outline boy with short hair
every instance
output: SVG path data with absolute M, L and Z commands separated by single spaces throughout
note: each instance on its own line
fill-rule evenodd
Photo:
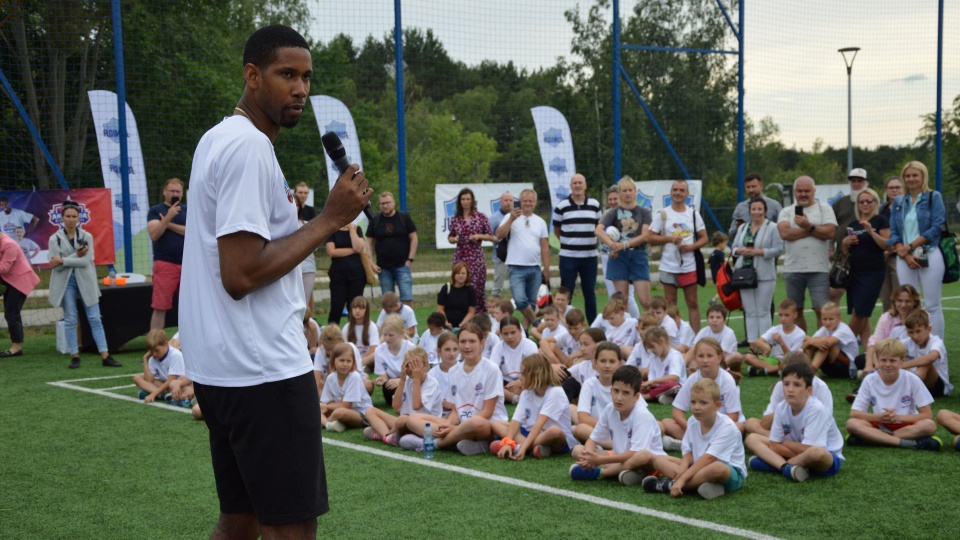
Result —
M 815 372 L 819 369 L 828 377 L 849 378 L 856 372 L 851 373 L 851 366 L 859 352 L 857 339 L 850 327 L 842 322 L 842 316 L 839 306 L 833 302 L 828 302 L 821 307 L 821 321 L 823 325 L 813 336 L 805 337 L 803 341 L 803 349 L 811 358 L 811 365 Z
M 530 335 L 540 341 L 547 338 L 559 336 L 568 333 L 565 327 L 560 324 L 560 310 L 554 305 L 547 305 L 542 310 L 542 321 L 540 325 L 531 329 Z
M 712 279 L 716 284 L 718 273 L 726 258 L 725 252 L 728 247 L 728 243 L 729 239 L 727 235 L 717 230 L 711 237 L 711 245 L 715 248 L 709 257 L 708 261 L 711 271 Z
M 513 316 L 515 309 L 514 303 L 510 300 L 501 300 L 501 301 L 493 305 L 492 310 L 493 321 L 492 327 L 498 336 L 500 335 L 500 322 L 506 317 Z M 526 336 L 526 332 L 522 327 L 521 330 L 525 338 Z
M 629 355 L 632 350 L 633 346 L 640 337 L 636 334 L 636 320 L 626 316 L 626 305 L 620 301 L 615 302 L 611 302 L 603 309 L 603 316 L 607 324 L 604 330 L 608 340 L 620 346 L 622 354 Z
M 383 294 L 381 301 L 381 311 L 376 322 L 378 328 L 382 333 L 382 326 L 384 321 L 389 315 L 398 314 L 402 317 L 406 331 L 404 336 L 415 345 L 417 344 L 419 337 L 417 333 L 417 328 L 418 324 L 415 313 L 412 307 L 401 303 L 398 294 L 392 291 Z
M 944 342 L 940 337 L 933 335 L 928 312 L 921 309 L 916 309 L 909 314 L 904 321 L 907 332 L 908 338 L 905 342 L 908 361 L 901 366 L 916 374 L 922 381 L 933 397 L 949 396 L 953 388 L 949 378 L 947 353 Z
M 906 346 L 897 339 L 887 338 L 877 343 L 875 350 L 877 357 L 877 369 L 865 377 L 852 407 L 850 418 L 845 425 L 849 434 L 846 441 L 849 446 L 870 445 L 890 446 L 920 450 L 940 451 L 941 441 L 934 434 L 938 428 L 932 418 L 931 405 L 933 398 L 919 377 L 901 367 L 907 356 Z
M 657 421 L 645 406 L 636 406 L 640 400 L 641 376 L 639 370 L 631 366 L 622 366 L 613 373 L 611 388 L 611 403 L 602 412 L 595 427 L 585 445 L 577 445 L 571 453 L 576 462 L 569 469 L 569 476 L 575 480 L 617 479 L 622 485 L 635 485 L 641 481 L 644 473 L 653 472 L 656 458 L 664 455 Z M 612 453 L 596 447 L 603 444 L 611 445 Z
M 590 324 L 590 328 L 599 328 L 606 332 L 609 328 L 602 310 Z M 626 301 L 624 295 L 619 292 L 615 292 L 608 297 L 608 306 L 616 301 L 620 302 L 626 305 Z
M 498 306 L 502 299 L 501 295 L 495 295 L 491 294 L 486 297 L 488 309 L 487 317 L 491 320 L 491 332 L 499 336 L 499 321 L 501 317 L 499 315 L 499 308 Z
M 695 342 L 696 333 L 688 322 L 683 320 L 680 316 L 679 309 L 675 304 L 670 304 L 667 309 L 667 316 L 677 324 L 678 329 L 677 338 L 678 343 L 673 347 L 684 354 L 689 351 Z
M 671 346 L 676 346 L 680 344 L 679 337 L 679 328 L 675 320 L 667 315 L 667 311 L 669 304 L 665 298 L 661 296 L 653 296 L 650 300 L 648 310 L 653 312 L 658 318 L 659 323 L 667 332 L 670 338 Z
M 501 341 L 499 337 L 492 333 L 492 324 L 489 317 L 474 317 L 478 320 L 474 321 L 483 333 L 484 341 L 484 345 L 482 355 L 483 358 L 491 359 L 493 350 Z
M 800 311 L 795 301 L 788 298 L 779 303 L 777 312 L 780 324 L 772 327 L 762 334 L 760 338 L 750 346 L 749 352 L 744 356 L 744 360 L 750 367 L 748 371 L 748 376 L 763 376 L 779 370 L 778 365 L 783 356 L 792 351 L 801 350 L 806 334 L 796 323 Z
M 186 407 L 191 407 L 189 398 L 176 403 L 169 390 L 172 383 L 179 378 L 185 377 L 185 367 L 182 353 L 178 349 L 170 347 L 167 336 L 162 329 L 153 329 L 146 335 L 146 343 L 148 352 L 143 359 L 143 373 L 137 374 L 133 377 L 133 381 L 140 391 L 137 397 L 147 403 L 152 403 L 158 396 L 170 403 Z M 181 393 L 186 389 L 180 387 Z
M 708 307 L 706 314 L 708 324 L 699 331 L 692 342 L 695 343 L 706 337 L 713 338 L 719 342 L 724 352 L 724 365 L 730 372 L 739 374 L 744 356 L 737 350 L 737 339 L 733 330 L 726 325 L 726 321 L 729 311 L 721 304 L 713 304 Z M 685 355 L 685 365 L 690 372 L 695 370 L 697 364 L 691 349 Z
M 540 341 L 540 349 L 552 362 L 568 367 L 572 365 L 571 355 L 580 349 L 579 339 L 586 327 L 586 322 L 584 312 L 577 308 L 571 308 L 565 315 L 567 333 L 547 337 Z
M 721 395 L 720 388 L 712 379 L 700 379 L 691 387 L 690 398 L 692 416 L 682 442 L 682 460 L 671 456 L 658 456 L 654 462 L 655 469 L 661 472 L 661 476 L 647 476 L 643 481 L 643 490 L 652 493 L 668 493 L 674 497 L 682 497 L 685 491 L 696 491 L 702 497 L 709 500 L 740 489 L 747 475 L 744 449 L 741 432 L 729 417 L 719 412 Z
M 633 348 L 625 362 L 625 365 L 633 365 L 642 371 L 649 366 L 650 356 L 649 352 L 645 348 L 642 340 L 638 340 L 637 344 Z M 648 329 L 655 327 L 659 327 L 659 320 L 657 316 L 650 311 L 646 311 L 638 318 L 637 331 L 639 336 L 643 336 Z
M 783 385 L 782 381 L 778 381 L 771 393 L 769 402 L 761 418 L 749 418 L 744 426 L 748 433 L 755 433 L 765 436 L 769 436 L 773 421 L 773 416 L 778 405 L 784 401 Z M 832 415 L 833 411 L 833 398 L 831 390 L 823 380 L 814 375 L 812 385 L 812 395 L 817 398 Z M 810 366 L 810 358 L 802 351 L 794 351 L 784 356 L 781 362 L 782 368 L 795 363 L 803 363 Z
M 559 311 L 561 325 L 565 324 L 563 321 L 566 314 L 574 307 L 570 304 L 572 296 L 571 291 L 565 287 L 560 286 L 553 296 L 553 305 L 556 306 Z
M 781 380 L 784 399 L 776 408 L 769 437 L 755 433 L 747 436 L 746 445 L 755 455 L 749 462 L 750 468 L 756 471 L 779 473 L 791 480 L 803 483 L 810 475 L 828 477 L 836 476 L 845 458 L 842 454 L 843 440 L 833 415 L 833 411 L 813 395 L 814 369 L 802 361 L 783 366 Z
M 427 322 L 428 328 L 422 335 L 419 340 L 419 346 L 423 348 L 427 353 L 430 367 L 439 364 L 439 357 L 437 347 L 437 341 L 440 335 L 444 331 L 446 323 L 446 319 L 443 313 L 436 311 L 428 316 Z

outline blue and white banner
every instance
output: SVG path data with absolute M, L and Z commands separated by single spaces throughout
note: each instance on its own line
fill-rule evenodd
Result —
M 670 191 L 675 180 L 653 180 L 651 181 L 637 181 L 637 204 L 642 207 L 649 208 L 653 213 L 671 205 L 671 200 Z M 699 211 L 701 209 L 702 193 L 702 180 L 689 180 L 687 183 L 689 192 L 686 204 L 695 208 Z
M 568 197 L 570 193 L 569 187 L 571 178 L 576 172 L 572 139 L 568 124 L 562 113 L 552 107 L 540 106 L 531 109 L 537 133 L 537 138 L 545 173 L 551 196 L 551 208 L 555 209 L 560 201 Z M 547 220 L 552 232 L 552 213 L 551 218 Z
M 500 198 L 506 192 L 510 192 L 518 201 L 520 192 L 525 189 L 533 189 L 533 183 L 493 183 L 489 184 L 435 184 L 435 215 L 437 216 L 435 228 L 435 236 L 437 248 L 442 249 L 452 249 L 456 246 L 448 242 L 450 220 L 456 213 L 457 196 L 462 189 L 466 187 L 472 190 L 476 198 L 478 209 L 489 218 L 500 211 Z M 492 246 L 491 242 L 484 242 L 484 246 Z
M 354 121 L 347 107 L 339 100 L 334 97 L 322 96 L 311 96 L 310 99 L 316 119 L 318 128 L 321 135 L 332 131 L 338 135 L 346 151 L 346 157 L 350 163 L 357 163 L 363 170 L 359 141 Z M 321 146 L 320 151 L 325 158 L 328 184 L 328 189 L 332 189 L 340 174 L 333 162 Z M 355 221 L 359 221 L 363 216 L 362 212 Z

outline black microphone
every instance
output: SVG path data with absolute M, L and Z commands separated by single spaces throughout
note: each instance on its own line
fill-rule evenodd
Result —
M 321 140 L 325 151 L 334 164 L 341 175 L 350 167 L 350 163 L 346 155 L 346 152 L 338 135 L 334 132 L 330 131 L 321 136 Z M 373 217 L 370 202 L 364 207 L 363 212 L 367 219 L 372 221 Z

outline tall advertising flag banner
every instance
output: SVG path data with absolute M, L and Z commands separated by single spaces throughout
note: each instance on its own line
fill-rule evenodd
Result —
M 568 124 L 562 113 L 553 108 L 545 106 L 531 108 L 537 134 L 539 147 L 551 197 L 551 208 L 555 209 L 561 200 L 566 199 L 570 194 L 570 179 L 576 172 L 572 139 Z M 551 212 L 551 223 L 553 213 Z
M 124 260 L 123 228 L 125 218 L 122 200 L 122 185 L 120 165 L 120 144 L 118 103 L 116 93 L 104 90 L 87 91 L 97 137 L 102 172 L 105 187 L 111 190 L 112 200 L 113 232 L 117 260 Z M 128 166 L 131 230 L 134 240 L 133 244 L 135 265 L 134 272 L 146 274 L 150 274 L 150 253 L 152 246 L 146 229 L 147 215 L 150 206 L 142 151 L 136 121 L 130 107 L 126 104 L 126 120 L 128 143 Z
M 363 169 L 358 136 L 353 118 L 347 107 L 339 99 L 323 95 L 310 97 L 319 130 L 321 136 L 328 132 L 335 132 L 342 142 L 349 163 L 356 163 Z M 332 160 L 326 154 L 321 147 L 320 151 L 325 157 L 328 185 L 328 189 L 332 189 L 340 174 Z M 362 212 L 353 222 L 358 222 L 363 216 Z

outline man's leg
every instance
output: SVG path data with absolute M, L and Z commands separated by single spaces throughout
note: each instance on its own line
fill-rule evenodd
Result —
M 584 299 L 585 313 L 587 317 L 587 321 L 592 322 L 597 314 L 596 291 L 596 284 L 598 273 L 598 264 L 597 257 L 579 258 L 579 275 Z
M 494 262 L 494 273 L 492 295 L 501 296 L 503 283 L 508 273 L 508 269 L 506 263 L 495 259 Z
M 166 310 L 160 310 L 154 309 L 152 313 L 150 325 L 150 330 L 159 329 L 163 329 L 165 325 Z
M 828 301 L 830 292 L 829 281 L 829 273 L 813 273 L 808 275 L 807 288 L 809 291 L 812 305 L 816 314 L 817 322 L 817 330 L 822 326 L 821 315 L 820 311 L 823 305 Z
M 401 302 L 413 308 L 413 291 L 412 270 L 407 266 L 405 265 L 395 269 L 395 275 L 399 291 Z
M 385 294 L 388 292 L 395 292 L 395 276 L 392 269 L 386 269 L 381 267 L 381 273 L 379 274 L 379 278 L 381 290 L 381 294 Z

